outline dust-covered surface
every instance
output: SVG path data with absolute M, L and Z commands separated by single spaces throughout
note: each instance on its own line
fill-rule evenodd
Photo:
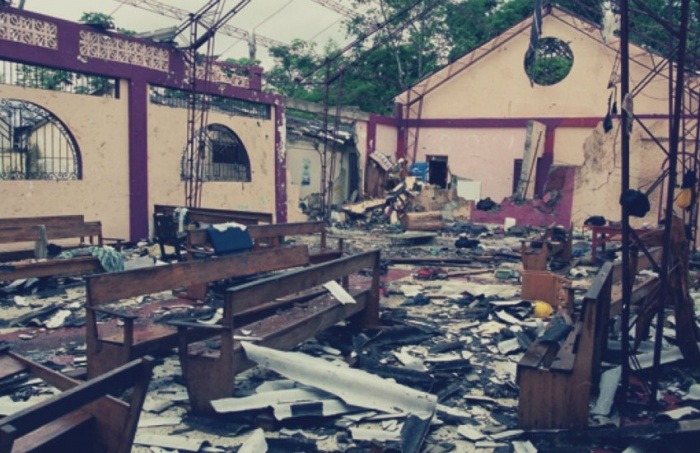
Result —
M 427 420 L 418 421 L 405 411 L 381 411 L 367 407 L 349 405 L 330 389 L 311 399 L 295 402 L 313 404 L 324 400 L 323 411 L 305 412 L 291 406 L 274 392 L 297 389 L 320 392 L 303 382 L 291 380 L 276 372 L 256 366 L 236 376 L 236 398 L 260 395 L 275 402 L 268 406 L 219 414 L 195 415 L 189 411 L 187 392 L 176 353 L 158 358 L 136 436 L 135 452 L 189 451 L 347 451 L 402 451 L 454 452 L 527 451 L 621 451 L 633 444 L 631 438 L 576 439 L 536 436 L 518 429 L 519 390 L 516 375 L 517 364 L 531 343 L 544 332 L 549 320 L 534 317 L 532 302 L 520 298 L 522 265 L 519 256 L 521 241 L 539 237 L 542 231 L 519 227 L 504 235 L 502 228 L 461 224 L 425 240 L 403 240 L 392 227 L 354 229 L 349 227 L 332 229 L 329 242 L 342 236 L 347 254 L 378 248 L 382 251 L 383 269 L 380 306 L 382 328 L 361 330 L 344 321 L 292 350 L 343 367 L 350 367 L 408 388 L 434 401 L 434 414 Z M 27 281 L 3 286 L 0 301 L 0 338 L 17 351 L 49 367 L 79 377 L 86 364 L 84 337 L 84 286 L 80 278 Z M 689 408 L 687 417 L 697 416 L 694 385 L 700 373 L 677 362 L 662 366 L 660 397 L 662 406 L 654 410 L 640 404 L 624 413 L 614 404 L 608 413 L 590 415 L 590 429 L 636 423 L 654 425 L 658 413 L 681 407 Z M 167 292 L 128 300 L 111 308 L 141 314 L 160 324 L 176 319 L 211 320 L 220 304 L 222 291 L 239 280 L 211 286 L 207 303 L 193 307 L 164 303 L 173 296 Z M 0 404 L 7 413 L 40 401 L 56 392 L 34 379 L 0 380 Z M 575 237 L 572 262 L 551 264 L 570 279 L 573 287 L 586 289 L 599 267 L 587 264 L 591 246 L 581 231 Z M 372 388 L 352 399 L 356 404 L 375 407 L 383 389 Z M 604 357 L 603 372 L 620 364 L 614 353 L 615 341 L 611 338 L 611 352 Z M 673 317 L 669 316 L 665 349 L 673 350 Z M 646 451 L 657 451 L 658 438 L 643 439 Z M 126 252 L 126 261 L 143 259 L 143 249 Z M 288 241 L 316 246 L 318 238 L 300 237 Z M 644 402 L 640 388 L 633 385 L 632 401 Z M 592 390 L 591 407 L 596 403 L 598 390 Z M 650 342 L 642 342 L 642 349 L 649 351 Z M 119 330 L 119 323 L 103 324 Z

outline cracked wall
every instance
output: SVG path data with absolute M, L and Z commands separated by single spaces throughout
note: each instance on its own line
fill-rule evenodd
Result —
M 620 130 L 618 121 L 610 132 L 605 133 L 600 123 L 585 141 L 583 147 L 584 160 L 577 172 L 576 176 L 572 219 L 575 225 L 581 225 L 586 218 L 598 214 L 609 220 L 617 221 L 621 219 L 619 200 L 621 191 Z M 630 137 L 630 188 L 645 191 L 660 175 L 665 155 L 651 139 L 636 124 Z M 638 227 L 646 223 L 655 225 L 657 221 L 660 191 L 658 188 L 648 196 L 652 207 L 645 218 L 631 218 L 631 225 Z M 663 135 L 667 128 L 666 122 L 654 121 L 644 124 L 656 135 Z

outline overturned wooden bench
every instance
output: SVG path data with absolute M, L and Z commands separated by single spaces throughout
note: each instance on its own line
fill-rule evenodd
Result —
M 571 331 L 560 341 L 535 340 L 517 365 L 517 381 L 520 389 L 518 414 L 520 429 L 565 429 L 582 430 L 587 428 L 590 390 L 599 373 L 602 354 L 606 346 L 607 330 L 610 313 L 612 278 L 612 263 L 606 263 L 596 276 L 586 294 L 579 315 L 573 322 Z
M 121 300 L 171 290 L 175 293 L 171 302 L 175 305 L 197 306 L 197 299 L 203 300 L 208 283 L 241 276 L 248 276 L 263 272 L 275 271 L 309 264 L 308 247 L 296 246 L 240 254 L 206 260 L 189 261 L 143 269 L 91 276 L 87 278 L 86 313 L 86 337 L 89 377 L 97 376 L 129 361 L 147 354 L 162 354 L 168 352 L 177 345 L 177 330 L 168 324 L 155 324 L 150 318 L 131 313 L 120 312 L 118 306 Z M 101 333 L 97 315 L 103 315 L 123 321 L 123 327 L 115 332 Z M 105 304 L 117 304 L 116 308 L 105 308 Z
M 78 244 L 72 244 L 62 248 L 73 249 L 85 246 L 104 246 L 104 240 L 101 222 L 97 221 L 85 222 L 76 220 L 79 216 L 64 216 L 66 221 L 48 221 L 50 218 L 22 218 L 18 226 L 10 226 L 0 227 L 0 244 L 16 244 L 35 243 L 40 239 L 40 227 L 44 227 L 47 241 L 56 241 L 78 239 Z M 102 269 L 100 262 L 97 258 L 90 256 L 81 256 L 65 259 L 49 259 L 41 261 L 20 261 L 34 258 L 34 248 L 33 244 L 30 250 L 26 248 L 22 250 L 0 253 L 0 281 L 9 281 L 24 278 L 69 275 L 84 273 Z M 34 221 L 46 221 L 42 224 L 30 223 Z
M 284 244 L 285 238 L 289 237 L 307 235 L 319 235 L 319 246 L 310 250 L 310 263 L 315 264 L 338 258 L 343 255 L 343 239 L 339 238 L 336 247 L 329 246 L 328 236 L 325 224 L 321 222 L 299 222 L 291 223 L 246 226 L 246 230 L 253 242 L 255 249 L 259 249 L 279 247 Z M 187 247 L 188 253 L 193 254 L 215 255 L 206 230 L 202 229 L 188 231 L 188 243 Z
M 128 363 L 96 379 L 86 382 L 77 381 L 11 352 L 6 348 L 0 350 L 0 380 L 26 372 L 63 392 L 35 405 L 0 419 L 0 453 L 37 451 L 115 453 L 127 453 L 131 450 L 140 414 L 150 381 L 153 363 L 150 357 Z M 111 396 L 132 388 L 127 402 Z
M 284 273 L 226 290 L 223 317 L 220 325 L 208 326 L 184 322 L 172 323 L 177 325 L 180 333 L 179 354 L 192 410 L 196 412 L 210 412 L 212 400 L 232 396 L 234 389 L 234 378 L 237 373 L 255 364 L 247 360 L 238 340 L 242 337 L 251 339 L 257 344 L 280 349 L 289 349 L 342 320 L 351 318 L 364 326 L 377 326 L 379 321 L 380 251 L 372 251 Z M 329 293 L 325 291 L 319 295 L 253 323 L 245 325 L 236 325 L 236 316 L 249 311 L 278 306 L 280 299 L 311 290 L 334 280 L 350 281 L 347 290 L 355 298 L 355 303 L 342 303 Z M 209 341 L 202 341 L 202 334 L 212 337 Z M 368 276 L 360 275 L 364 271 L 370 272 Z

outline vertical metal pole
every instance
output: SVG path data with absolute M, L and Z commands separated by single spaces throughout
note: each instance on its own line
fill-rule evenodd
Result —
M 328 148 L 328 116 L 329 104 L 330 74 L 330 62 L 326 60 L 326 68 L 324 84 L 323 124 L 323 149 L 321 157 L 321 193 L 322 217 L 324 221 L 327 220 L 327 185 Z
M 629 382 L 629 333 L 631 290 L 630 259 L 629 255 L 630 243 L 629 209 L 623 205 L 621 210 L 622 224 L 622 298 L 621 331 L 622 348 L 621 397 L 623 402 L 627 402 Z M 621 17 L 620 32 L 621 103 L 622 103 L 620 126 L 621 130 L 621 193 L 625 193 L 629 188 L 629 152 L 630 148 L 628 126 L 631 121 L 624 107 L 625 99 L 629 92 L 629 31 L 628 0 L 620 0 L 620 13 Z
M 671 246 L 671 239 L 674 197 L 677 176 L 678 154 L 681 116 L 684 103 L 684 80 L 685 70 L 684 65 L 685 61 L 688 27 L 689 0 L 681 0 L 681 11 L 675 87 L 672 122 L 669 139 L 669 168 L 665 217 L 665 226 L 663 246 L 663 262 L 660 275 L 660 285 L 654 351 L 654 366 L 652 375 L 651 394 L 651 403 L 656 405 L 656 395 L 658 388 L 658 371 L 660 364 L 661 349 L 663 338 L 663 327 L 666 301 L 669 297 L 669 279 L 668 272 L 672 265 Z M 673 6 L 669 0 L 669 9 Z

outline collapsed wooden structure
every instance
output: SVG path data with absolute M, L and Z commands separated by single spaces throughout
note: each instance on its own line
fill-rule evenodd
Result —
M 52 370 L 10 351 L 6 347 L 0 350 L 0 379 L 26 372 L 63 392 L 48 399 L 0 419 L 0 452 L 53 451 L 124 453 L 130 452 L 150 379 L 153 363 L 149 357 L 128 363 L 90 381 L 80 382 Z M 109 395 L 119 394 L 126 389 L 131 389 L 127 402 Z

